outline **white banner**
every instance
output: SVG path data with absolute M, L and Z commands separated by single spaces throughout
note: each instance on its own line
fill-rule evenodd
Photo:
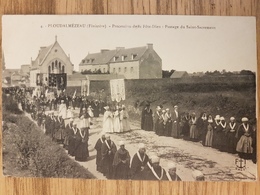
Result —
M 89 80 L 82 80 L 81 85 L 81 95 L 85 96 L 89 96 L 90 82 Z
M 111 97 L 112 101 L 115 101 L 120 102 L 121 100 L 125 100 L 125 84 L 124 79 L 112 79 L 114 80 L 110 80 Z

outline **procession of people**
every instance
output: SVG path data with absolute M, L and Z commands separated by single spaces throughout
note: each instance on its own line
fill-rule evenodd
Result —
M 116 144 L 111 138 L 111 135 L 115 133 L 122 133 L 131 131 L 129 114 L 125 105 L 118 103 L 111 104 L 101 100 L 80 96 L 73 95 L 72 98 L 66 94 L 62 94 L 48 101 L 43 93 L 37 97 L 28 98 L 33 91 L 17 89 L 16 90 L 4 91 L 13 95 L 17 100 L 20 109 L 30 114 L 32 118 L 44 132 L 48 136 L 55 142 L 62 145 L 71 157 L 74 157 L 76 161 L 85 162 L 89 160 L 89 140 L 91 139 L 90 132 L 95 118 L 103 117 L 101 136 L 96 142 L 94 148 L 96 151 L 96 170 L 103 174 L 108 179 L 154 180 L 181 181 L 181 179 L 176 172 L 176 163 L 170 162 L 166 171 L 160 164 L 160 157 L 156 154 L 148 155 L 146 152 L 146 146 L 142 142 L 138 146 L 138 151 L 131 157 L 126 145 L 123 140 Z M 158 105 L 155 111 L 152 110 L 150 103 L 146 103 L 141 113 L 141 129 L 148 131 L 152 131 L 157 135 L 171 137 L 175 139 L 181 138 L 195 142 L 201 142 L 202 146 L 214 148 L 223 152 L 228 152 L 233 154 L 237 153 L 241 159 L 251 159 L 256 164 L 256 128 L 255 123 L 250 123 L 248 118 L 244 117 L 239 121 L 232 116 L 228 122 L 223 116 L 217 115 L 213 119 L 213 116 L 204 112 L 198 117 L 196 112 L 180 114 L 177 104 L 171 108 L 163 109 L 163 105 Z M 75 109 L 79 110 L 79 114 L 75 114 Z
M 251 159 L 256 164 L 256 121 L 251 121 L 250 124 L 248 117 L 242 117 L 240 120 L 236 120 L 232 115 L 228 121 L 223 116 L 217 115 L 213 118 L 211 114 L 207 114 L 203 111 L 198 118 L 195 112 L 180 114 L 176 104 L 171 111 L 168 107 L 164 110 L 162 105 L 157 105 L 154 113 L 150 107 L 150 103 L 146 103 L 142 111 L 141 120 L 141 129 L 148 131 L 154 131 L 159 136 L 173 137 L 177 139 L 182 138 L 185 140 L 196 142 L 200 142 L 204 147 L 211 147 L 223 152 L 226 152 L 234 154 L 238 154 L 239 157 L 247 160 Z

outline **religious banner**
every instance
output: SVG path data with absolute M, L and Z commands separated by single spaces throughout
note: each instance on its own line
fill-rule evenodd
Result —
M 82 80 L 81 83 L 81 95 L 86 96 L 90 95 L 89 94 L 90 85 L 90 81 L 88 80 Z
M 60 74 L 56 74 L 57 76 L 57 88 L 61 90 L 64 90 L 66 88 L 67 84 L 67 77 L 66 73 L 62 73 Z
M 120 102 L 121 100 L 125 100 L 125 84 L 124 79 L 112 79 L 114 80 L 110 80 L 111 97 L 112 101 L 115 101 Z

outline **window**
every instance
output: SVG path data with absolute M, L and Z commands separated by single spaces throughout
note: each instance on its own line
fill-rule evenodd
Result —
M 118 68 L 118 72 L 121 72 L 121 68 Z
M 94 59 L 91 59 L 91 63 L 95 62 L 94 61 Z
M 127 56 L 125 55 L 122 56 L 122 61 L 125 61 Z
M 82 63 L 85 63 L 85 60 L 82 60 Z
M 61 72 L 61 62 L 59 62 L 59 72 Z
M 125 74 L 127 71 L 127 67 L 125 67 L 124 70 Z
M 106 71 L 104 67 L 103 69 L 103 73 L 107 72 Z
M 113 73 L 117 72 L 116 71 L 115 67 L 114 69 L 113 67 Z
M 89 63 L 89 59 L 87 59 L 87 63 Z M 84 59 L 84 61 L 83 64 L 85 61 Z
M 62 73 L 65 73 L 65 68 L 66 67 L 62 66 Z
M 131 67 L 131 73 L 135 72 L 134 71 L 133 67 Z
M 52 62 L 52 71 L 54 71 L 54 62 Z
M 114 59 L 114 61 L 117 61 L 119 57 L 117 56 L 115 56 Z
M 132 60 L 134 60 L 137 56 L 137 54 L 132 54 Z

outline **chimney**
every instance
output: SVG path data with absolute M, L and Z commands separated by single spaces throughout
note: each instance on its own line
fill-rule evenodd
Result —
M 101 49 L 101 53 L 103 53 L 109 51 L 108 49 Z
M 152 43 L 148 43 L 147 45 L 147 49 L 153 49 L 153 44 Z

